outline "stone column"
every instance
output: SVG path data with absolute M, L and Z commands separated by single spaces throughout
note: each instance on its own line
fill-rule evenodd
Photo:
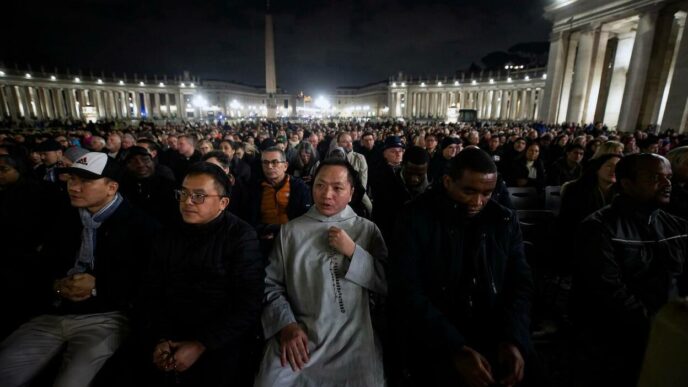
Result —
M 539 118 L 548 123 L 555 123 L 558 111 L 559 100 L 561 93 L 561 88 L 563 83 L 565 66 L 570 34 L 567 32 L 555 32 L 550 38 L 550 45 L 547 70 L 547 77 L 544 96 Z M 504 99 L 504 93 L 502 93 L 502 99 Z
M 498 95 L 498 90 L 494 89 L 496 90 L 492 90 L 491 94 L 490 109 L 489 118 L 493 120 L 495 119 L 497 115 Z
M 141 110 L 139 106 L 140 102 L 139 92 L 135 90 L 127 91 L 127 96 L 126 103 L 128 111 L 128 117 L 133 118 L 140 118 Z M 132 98 L 131 102 L 128 98 Z
M 20 100 L 19 100 L 16 87 L 9 85 L 7 88 L 6 93 L 10 109 L 13 119 L 17 120 L 21 117 L 20 104 Z
M 65 109 L 65 103 L 62 91 L 62 89 L 58 88 L 57 89 L 53 89 L 55 105 L 55 114 L 56 118 L 61 119 L 66 118 L 68 114 Z
M 110 119 L 111 117 L 106 101 L 106 95 L 107 91 L 103 90 L 95 90 L 95 97 L 98 108 L 99 115 L 101 118 Z
M 517 119 L 518 115 L 519 100 L 519 96 L 520 90 L 513 90 L 511 93 L 511 108 L 509 113 L 509 117 L 512 121 Z
M 667 129 L 671 128 L 681 132 L 685 132 L 687 128 L 688 114 L 688 35 L 684 27 L 678 45 L 673 68 L 673 75 L 669 80 L 669 89 L 667 93 L 666 104 L 661 118 L 662 128 Z
M 1 115 L 3 119 L 7 116 L 12 116 L 12 113 L 11 113 L 8 99 L 5 93 L 5 87 L 2 85 L 0 85 L 0 115 Z
M 509 101 L 509 91 L 507 90 L 502 90 L 502 101 L 501 105 L 502 105 L 499 109 L 499 119 L 501 120 L 505 120 L 509 118 L 508 113 L 508 109 L 507 105 Z
M 153 116 L 157 116 L 158 118 L 162 118 L 162 115 L 160 107 L 161 106 L 160 93 L 156 92 L 154 94 L 154 99 L 155 105 L 152 110 L 152 112 Z
M 424 110 L 424 116 L 428 117 L 429 115 L 430 117 L 430 93 L 426 91 L 423 96 L 424 98 L 424 107 L 423 112 Z
M 429 106 L 429 115 L 430 117 L 434 117 L 436 116 L 437 108 L 437 100 L 436 102 L 437 93 L 433 92 L 432 92 L 428 94 L 429 100 L 428 102 Z
M 605 58 L 607 53 L 607 45 L 610 37 L 608 32 L 597 29 L 595 33 L 595 46 L 593 50 L 593 55 L 588 85 L 589 91 L 587 95 L 587 102 L 584 106 L 582 120 L 591 124 L 595 119 L 595 114 L 597 109 L 602 79 L 602 75 L 604 71 Z
M 166 118 L 170 118 L 171 116 L 171 114 L 170 93 L 165 93 L 165 108 L 166 112 L 165 116 Z M 290 100 L 290 104 L 292 103 Z
M 561 122 L 566 120 L 573 82 L 576 54 L 578 48 L 580 37 L 580 32 L 573 32 L 570 37 L 568 48 L 567 57 L 565 63 L 565 71 L 561 91 L 559 98 L 558 112 L 556 117 L 555 122 Z
M 50 89 L 45 88 L 41 88 L 41 93 L 43 97 L 43 101 L 44 103 L 43 107 L 44 113 L 48 119 L 53 119 L 55 115 L 54 116 L 54 111 L 52 107 L 52 100 L 51 96 Z
M 659 14 L 656 25 L 657 25 L 646 82 L 639 118 L 638 126 L 642 128 L 652 124 L 661 124 L 661 116 L 666 103 L 668 80 L 672 77 L 679 45 L 685 24 L 685 12 L 680 12 L 675 17 L 673 8 L 670 12 L 665 10 Z
M 144 91 L 143 94 L 143 108 L 146 112 L 146 118 L 150 119 L 153 118 L 153 110 L 151 102 L 151 94 Z
M 617 129 L 619 122 L 620 112 L 626 84 L 626 78 L 629 64 L 631 60 L 635 36 L 635 32 L 618 35 L 618 41 L 611 78 L 606 106 L 603 120 L 610 129 Z
M 413 117 L 414 97 L 413 93 L 408 89 L 406 89 L 405 102 L 405 106 L 404 117 Z
M 627 77 L 627 80 L 620 112 L 618 127 L 622 130 L 631 132 L 636 129 L 649 65 L 655 33 L 656 22 L 658 14 L 656 10 L 652 10 L 641 15 L 639 22 Z
M 118 119 L 124 118 L 121 103 L 121 97 L 122 93 L 118 90 L 110 90 L 110 102 L 113 113 L 113 118 Z
M 423 113 L 423 103 L 424 99 L 423 98 L 424 93 L 422 92 L 417 92 L 416 99 L 416 105 L 415 109 L 416 113 L 416 117 L 421 117 Z
M 566 117 L 566 121 L 580 123 L 583 118 L 584 107 L 588 96 L 588 88 L 595 45 L 595 31 L 588 30 L 580 33 L 579 42 L 575 62 L 571 93 Z
M 113 119 L 119 119 L 124 118 L 123 111 L 121 104 L 121 98 L 122 92 L 119 90 L 110 90 L 110 101 L 111 107 L 113 111 Z

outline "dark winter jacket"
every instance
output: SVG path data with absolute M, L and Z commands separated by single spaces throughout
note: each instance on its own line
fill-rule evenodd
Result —
M 677 291 L 676 281 L 684 270 L 685 260 L 688 255 L 688 222 L 658 209 L 642 209 L 632 203 L 625 196 L 618 196 L 612 204 L 594 213 L 583 221 L 579 228 L 577 245 L 577 263 L 574 276 L 574 297 L 578 320 L 584 324 L 592 324 L 596 331 L 622 335 L 633 332 L 646 332 L 650 319 Z
M 44 266 L 38 270 L 49 269 L 49 280 L 45 280 L 44 293 L 50 305 L 45 312 L 55 314 L 83 314 L 116 311 L 130 311 L 138 299 L 137 288 L 139 276 L 147 266 L 153 236 L 159 229 L 159 223 L 135 208 L 125 199 L 108 219 L 97 229 L 94 256 L 94 268 L 91 273 L 96 279 L 97 296 L 78 302 L 73 302 L 62 298 L 56 299 L 52 286 L 54 281 L 66 277 L 69 270 L 74 267 L 81 244 L 82 226 L 77 208 L 70 208 L 61 218 L 60 227 L 55 227 L 44 247 L 42 259 Z
M 154 342 L 160 339 L 199 341 L 209 349 L 230 348 L 244 341 L 260 317 L 265 275 L 255 232 L 248 224 L 226 210 L 210 223 L 202 225 L 181 224 L 178 228 L 165 230 L 155 241 L 152 257 L 143 287 L 145 302 L 142 312 L 144 329 L 147 338 Z
M 529 320 L 530 299 L 533 288 L 531 273 L 525 258 L 520 227 L 514 212 L 490 200 L 481 213 L 469 221 L 460 205 L 450 199 L 441 185 L 436 185 L 405 206 L 397 224 L 394 242 L 390 244 L 393 269 L 390 294 L 397 294 L 396 305 L 403 305 L 403 312 L 413 328 L 407 333 L 419 333 L 408 338 L 413 348 L 410 352 L 422 357 L 432 354 L 447 360 L 465 344 L 479 349 L 505 342 L 515 344 L 524 355 L 530 348 Z M 471 267 L 477 284 L 472 293 L 467 290 L 466 267 Z M 480 295 L 482 306 L 473 303 L 473 295 Z M 472 244 L 470 256 L 466 256 L 464 244 Z

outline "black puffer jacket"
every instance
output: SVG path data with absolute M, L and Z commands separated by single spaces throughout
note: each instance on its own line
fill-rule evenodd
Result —
M 579 227 L 579 238 L 576 244 L 578 260 L 574 276 L 574 306 L 582 326 L 589 326 L 602 334 L 619 335 L 645 332 L 649 327 L 650 318 L 677 292 L 677 281 L 684 270 L 685 260 L 688 255 L 688 222 L 658 209 L 642 209 L 623 196 L 618 196 L 610 206 L 605 207 L 586 218 Z
M 154 249 L 144 288 L 145 306 L 142 310 L 145 336 L 154 341 L 159 339 L 184 340 L 195 340 L 202 343 L 209 349 L 227 348 L 242 342 L 259 320 L 265 273 L 258 247 L 256 234 L 252 227 L 229 212 L 225 212 L 209 223 L 202 225 L 183 224 L 178 228 L 163 232 L 154 243 Z

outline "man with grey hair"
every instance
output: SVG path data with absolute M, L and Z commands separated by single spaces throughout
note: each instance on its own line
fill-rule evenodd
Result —
M 670 162 L 673 174 L 672 179 L 672 191 L 670 204 L 667 210 L 672 214 L 688 220 L 688 146 L 681 146 L 670 151 L 666 156 Z
M 304 214 L 309 208 L 312 202 L 309 188 L 301 179 L 291 176 L 286 173 L 288 165 L 284 151 L 277 147 L 269 147 L 261 152 L 261 163 L 263 178 L 255 183 L 250 191 L 249 196 L 252 200 L 250 222 L 256 229 L 261 243 L 261 249 L 266 259 L 271 249 L 274 238 L 278 235 L 281 225 Z
M 122 137 L 117 133 L 112 133 L 108 134 L 107 143 L 108 155 L 116 160 L 120 157 L 122 146 Z
M 100 136 L 93 136 L 90 143 L 90 150 L 94 151 L 95 152 L 100 152 L 104 151 L 106 146 L 106 142 L 104 138 Z

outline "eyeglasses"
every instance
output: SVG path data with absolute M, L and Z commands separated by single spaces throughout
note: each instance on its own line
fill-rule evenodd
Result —
M 213 195 L 198 193 L 191 193 L 185 190 L 178 189 L 174 190 L 175 198 L 178 202 L 186 202 L 188 198 L 191 198 L 191 202 L 195 204 L 204 204 L 206 197 L 224 197 L 224 195 Z
M 262 160 L 261 163 L 266 166 L 269 166 L 276 167 L 278 164 L 285 163 L 285 161 L 277 160 Z

